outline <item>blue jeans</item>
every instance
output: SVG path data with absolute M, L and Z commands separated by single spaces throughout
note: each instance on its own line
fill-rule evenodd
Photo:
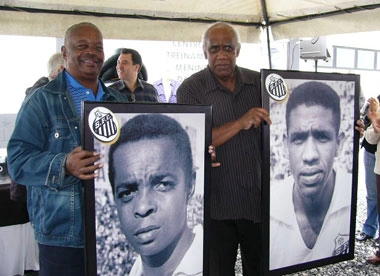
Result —
M 78 248 L 64 247 L 44 245 L 39 243 L 39 253 L 40 267 L 39 276 L 85 276 L 84 248 Z
M 367 206 L 367 216 L 362 228 L 362 231 L 369 236 L 374 237 L 377 231 L 378 227 L 378 222 L 377 201 L 376 180 L 376 176 L 374 172 L 375 160 L 375 154 L 370 153 L 364 150 L 364 156 L 365 178 L 366 190 L 367 194 L 366 198 Z

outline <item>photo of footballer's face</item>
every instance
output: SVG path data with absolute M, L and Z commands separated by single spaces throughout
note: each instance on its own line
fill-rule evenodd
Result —
M 114 195 L 122 230 L 129 242 L 139 254 L 149 256 L 160 254 L 169 254 L 177 244 L 183 233 L 187 228 L 187 203 L 193 192 L 193 181 L 183 166 L 175 150 L 173 141 L 167 136 L 155 139 L 143 139 L 139 141 L 126 143 L 118 147 L 113 153 L 115 174 L 114 180 L 115 190 Z

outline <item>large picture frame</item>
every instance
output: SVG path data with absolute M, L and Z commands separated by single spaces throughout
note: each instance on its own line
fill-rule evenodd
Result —
M 83 144 L 85 149 L 95 151 L 104 155 L 100 161 L 104 165 L 98 172 L 98 178 L 84 183 L 85 220 L 85 241 L 86 275 L 140 275 L 142 269 L 159 268 L 157 275 L 171 275 L 175 272 L 198 275 L 208 275 L 208 226 L 209 214 L 208 199 L 211 163 L 208 147 L 211 143 L 211 120 L 212 108 L 208 105 L 156 104 L 95 102 L 84 102 L 82 106 L 83 128 Z
M 357 189 L 359 134 L 354 128 L 359 115 L 360 76 L 352 74 L 323 73 L 271 70 L 261 70 L 261 79 L 263 107 L 270 112 L 272 123 L 269 127 L 263 128 L 263 161 L 264 165 L 263 182 L 263 275 L 281 275 L 313 268 L 354 258 L 354 244 Z

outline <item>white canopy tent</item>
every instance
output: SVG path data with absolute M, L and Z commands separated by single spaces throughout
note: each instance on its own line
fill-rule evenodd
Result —
M 270 27 L 274 40 L 301 37 L 322 36 L 322 35 L 380 30 L 380 1 L 364 0 L 227 0 L 81 0 L 0 0 L 0 34 L 61 37 L 69 25 L 82 21 L 91 21 L 100 27 L 105 38 L 110 39 L 189 41 L 198 41 L 207 24 L 216 21 L 226 21 L 236 25 L 241 35 L 242 42 L 259 42 L 261 31 Z

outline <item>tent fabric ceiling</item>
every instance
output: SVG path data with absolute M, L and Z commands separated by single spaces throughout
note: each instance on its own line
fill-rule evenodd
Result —
M 269 26 L 275 40 L 282 39 L 344 33 L 380 30 L 380 1 L 360 0 L 353 1 L 343 0 L 293 0 L 289 1 L 279 0 L 158 0 L 66 0 L 0 0 L 0 34 L 62 37 L 68 26 L 81 21 L 90 21 L 96 24 L 102 31 L 105 38 L 114 39 L 160 40 L 199 41 L 202 33 L 208 24 L 217 21 L 225 21 L 234 24 L 240 32 L 242 42 L 259 42 L 262 28 Z

